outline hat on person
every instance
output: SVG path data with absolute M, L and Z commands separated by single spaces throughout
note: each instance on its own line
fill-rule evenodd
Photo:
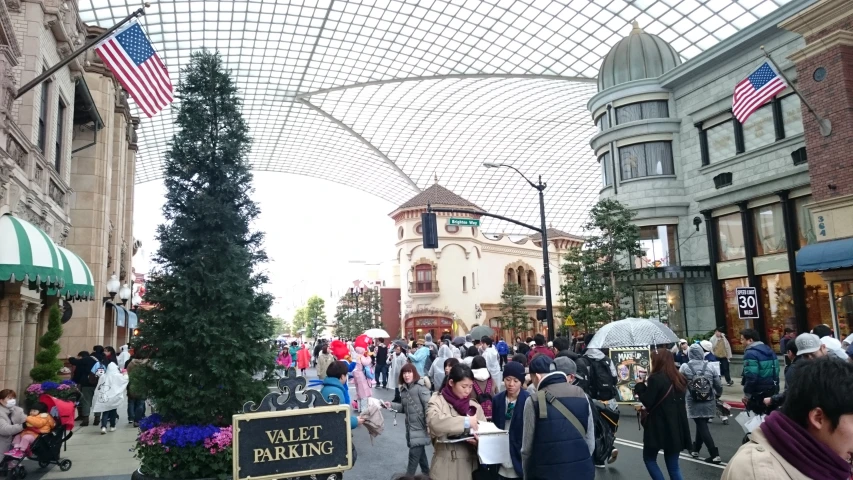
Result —
M 510 361 L 505 364 L 503 372 L 503 378 L 512 377 L 517 379 L 523 384 L 525 380 L 525 368 L 520 362 Z
M 571 375 L 575 375 L 577 372 L 577 366 L 575 362 L 569 357 L 562 356 L 554 359 L 554 364 L 557 370 L 561 372 L 567 376 Z
M 816 335 L 809 333 L 803 333 L 796 337 L 795 342 L 797 349 L 797 355 L 799 356 L 805 354 L 813 353 L 819 350 L 822 344 L 820 338 Z
M 713 346 L 711 342 L 707 340 L 703 340 L 699 342 L 701 346 L 706 352 L 711 352 L 713 348 Z
M 682 339 L 679 340 L 679 344 L 686 343 L 688 343 L 687 340 L 682 338 Z
M 556 367 L 553 360 L 546 355 L 540 354 L 533 358 L 529 365 L 529 372 L 532 374 L 545 374 L 550 373 L 556 371 Z
M 554 347 L 553 346 L 553 342 L 552 341 L 548 341 L 550 342 L 547 342 L 547 346 L 550 348 Z

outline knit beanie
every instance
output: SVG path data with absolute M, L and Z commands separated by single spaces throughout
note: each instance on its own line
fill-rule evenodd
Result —
M 521 363 L 510 361 L 505 364 L 503 374 L 503 378 L 512 377 L 516 378 L 523 384 L 525 380 L 525 368 Z

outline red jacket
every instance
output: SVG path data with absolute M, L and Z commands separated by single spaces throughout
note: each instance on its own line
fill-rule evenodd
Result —
M 551 349 L 546 346 L 534 346 L 528 353 L 528 361 L 532 360 L 534 356 L 540 353 L 545 355 L 552 359 L 555 359 L 555 355 Z
M 297 358 L 298 368 L 305 369 L 309 368 L 311 356 L 310 352 L 304 347 L 299 350 L 297 354 Z

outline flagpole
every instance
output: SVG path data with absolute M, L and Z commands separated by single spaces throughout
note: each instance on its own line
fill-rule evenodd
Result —
M 70 54 L 70 55 L 35 78 L 20 88 L 17 92 L 15 99 L 19 98 L 26 93 L 52 75 L 61 68 L 65 66 L 94 45 L 131 20 L 145 14 L 144 9 L 150 7 L 150 3 L 146 2 L 143 7 L 141 7 L 107 30 L 102 34 Z
M 827 137 L 831 134 L 832 128 L 830 120 L 820 117 L 804 96 L 800 93 L 794 85 L 785 75 L 766 50 L 763 45 L 760 47 L 764 55 L 774 67 L 777 72 L 786 82 L 792 89 L 794 93 L 798 96 L 815 118 L 819 126 L 820 133 L 825 137 Z

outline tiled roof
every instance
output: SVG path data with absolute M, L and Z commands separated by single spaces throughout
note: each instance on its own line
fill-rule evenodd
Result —
M 566 238 L 575 239 L 579 241 L 583 241 L 583 238 L 577 235 L 575 235 L 553 228 L 547 228 L 547 233 L 549 240 L 560 238 Z M 541 236 L 538 232 L 530 236 L 531 240 L 536 241 L 540 240 Z
M 436 206 L 455 206 L 464 207 L 481 210 L 485 211 L 475 204 L 467 200 L 436 183 L 412 198 L 398 207 L 398 209 L 403 209 L 417 207 L 424 207 L 430 204 Z

